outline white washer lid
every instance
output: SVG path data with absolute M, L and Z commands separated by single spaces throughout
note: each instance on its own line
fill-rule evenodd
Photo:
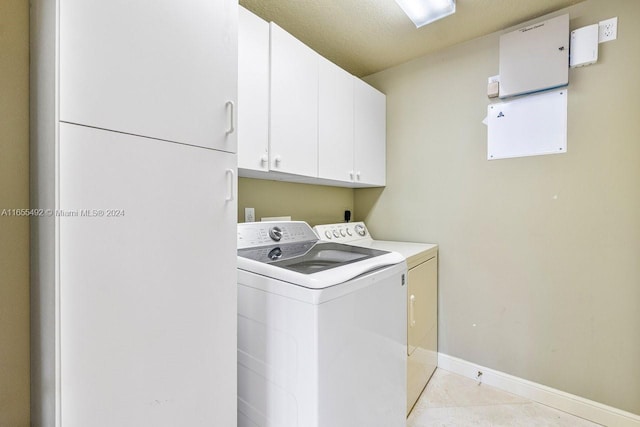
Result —
M 375 256 L 359 261 L 350 262 L 350 263 L 314 273 L 307 274 L 297 271 L 281 267 L 276 264 L 270 264 L 251 259 L 238 256 L 238 269 L 251 272 L 282 281 L 312 289 L 321 289 L 343 283 L 361 275 L 374 271 L 387 266 L 404 263 L 404 257 L 398 253 L 392 252 L 386 252 L 381 255 Z

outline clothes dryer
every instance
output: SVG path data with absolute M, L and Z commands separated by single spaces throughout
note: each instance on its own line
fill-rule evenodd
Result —
M 322 240 L 349 244 L 374 249 L 397 252 L 405 257 L 408 268 L 407 320 L 406 318 L 408 359 L 407 366 L 407 398 L 406 409 L 409 414 L 436 368 L 438 356 L 437 350 L 438 330 L 437 320 L 438 298 L 438 248 L 436 244 L 374 240 L 364 222 L 354 222 L 320 225 L 315 226 L 314 230 Z

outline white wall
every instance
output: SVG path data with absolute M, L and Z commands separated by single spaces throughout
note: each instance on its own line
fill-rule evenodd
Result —
M 370 76 L 367 80 L 388 95 L 387 188 L 355 190 L 356 219 L 365 219 L 376 238 L 433 242 L 440 244 L 439 351 L 640 415 L 640 77 L 640 0 L 588 0 L 568 9 L 573 29 L 618 15 L 619 21 L 618 40 L 600 45 L 600 59 L 597 65 L 570 71 L 568 123 L 568 154 L 486 161 L 486 128 L 482 123 L 488 102 L 486 95 L 487 77 L 498 73 L 498 33 L 465 43 Z

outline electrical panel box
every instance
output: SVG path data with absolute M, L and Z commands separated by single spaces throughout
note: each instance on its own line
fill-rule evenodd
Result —
M 569 15 L 566 14 L 507 33 L 500 37 L 499 65 L 500 79 L 499 98 L 505 98 L 564 86 L 568 84 L 569 54 Z

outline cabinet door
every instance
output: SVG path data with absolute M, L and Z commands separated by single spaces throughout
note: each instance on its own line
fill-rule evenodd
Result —
M 237 1 L 231 0 L 61 0 L 60 6 L 60 120 L 105 129 L 232 152 L 236 152 L 236 137 L 232 124 L 237 93 Z
M 301 42 L 273 23 L 270 23 L 271 59 L 270 160 L 270 170 L 312 177 L 317 177 L 318 97 L 318 65 L 319 55 Z
M 269 94 L 269 24 L 243 7 L 239 7 L 238 66 L 238 167 L 242 169 L 268 171 Z
M 319 110 L 318 115 L 319 119 L 318 144 L 318 177 L 323 178 L 349 182 L 355 180 L 354 167 L 354 83 L 353 76 L 324 58 L 320 57 L 319 64 Z
M 236 425 L 236 212 L 234 176 L 235 155 L 221 152 L 62 123 L 60 130 L 59 192 L 61 213 L 59 220 L 59 349 L 61 380 L 61 416 L 65 427 L 193 426 Z
M 355 103 L 354 107 L 355 119 L 355 147 L 354 162 L 356 174 L 356 183 L 385 186 L 386 168 L 386 96 L 361 80 L 354 78 L 355 84 Z

